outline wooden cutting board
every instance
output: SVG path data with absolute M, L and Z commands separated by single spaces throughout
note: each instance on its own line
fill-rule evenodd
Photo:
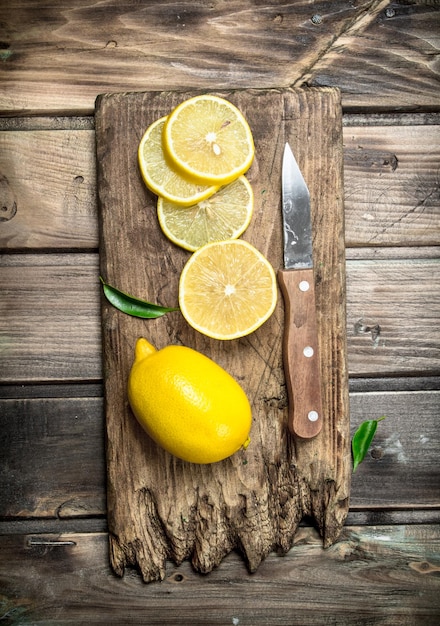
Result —
M 315 273 L 321 357 L 324 425 L 320 434 L 312 440 L 296 440 L 286 429 L 287 401 L 282 359 L 284 312 L 281 294 L 274 315 L 257 332 L 239 340 L 223 342 L 207 338 L 189 327 L 178 311 L 156 320 L 141 320 L 122 314 L 103 299 L 102 312 L 108 475 L 108 516 L 111 566 L 121 576 L 128 564 L 138 567 L 145 582 L 162 579 L 166 576 L 166 561 L 190 560 L 197 571 L 210 572 L 233 548 L 241 551 L 250 571 L 255 571 L 262 559 L 273 550 L 284 554 L 293 546 L 296 528 L 305 515 L 314 521 L 327 547 L 338 538 L 348 510 L 351 469 L 345 319 L 345 267 L 344 244 L 342 118 L 339 92 L 333 89 L 273 90 L 215 92 L 233 102 L 246 116 L 255 137 L 256 156 L 248 176 L 254 190 L 255 208 L 251 224 L 243 236 L 268 258 L 276 270 L 282 266 L 282 239 L 280 186 L 282 154 L 285 142 L 289 141 L 310 189 L 313 216 Z M 137 148 L 145 128 L 195 92 L 152 92 L 102 95 L 95 101 L 100 233 L 100 267 L 105 281 L 128 293 L 162 305 L 176 306 L 179 275 L 190 254 L 164 238 L 156 218 L 156 198 L 145 188 L 137 167 Z M 240 382 L 252 403 L 253 421 L 250 446 L 225 461 L 210 465 L 193 465 L 177 459 L 157 447 L 139 427 L 128 406 L 125 388 L 137 337 L 144 336 L 159 349 L 170 343 L 193 347 L 219 363 Z

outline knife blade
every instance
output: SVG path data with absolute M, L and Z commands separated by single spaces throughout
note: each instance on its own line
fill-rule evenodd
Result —
M 321 379 L 315 295 L 315 286 L 313 264 L 311 213 L 309 191 L 289 144 L 285 144 L 282 167 L 282 209 L 283 223 L 284 269 L 278 270 L 278 279 L 285 303 L 285 325 L 283 343 L 283 361 L 289 402 L 288 427 L 293 434 L 306 439 L 316 436 L 321 431 L 323 418 L 322 412 Z

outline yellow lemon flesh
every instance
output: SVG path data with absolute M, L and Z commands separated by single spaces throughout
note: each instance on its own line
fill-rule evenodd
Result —
M 193 463 L 206 464 L 223 460 L 248 445 L 252 418 L 250 404 L 244 391 L 232 376 L 216 363 L 204 355 L 188 347 L 171 345 L 157 351 L 145 338 L 139 338 L 135 348 L 135 359 L 129 375 L 128 386 L 128 397 L 132 411 L 143 428 L 158 445 L 177 457 Z
M 233 181 L 248 170 L 253 160 L 255 148 L 252 133 L 248 124 L 242 113 L 229 101 L 213 95 L 205 94 L 185 100 L 172 111 L 166 121 L 163 133 L 163 145 L 164 151 L 174 165 L 184 176 L 202 183 L 216 185 L 224 185 Z
M 252 188 L 246 177 L 242 175 L 235 181 L 221 188 L 218 192 L 190 207 L 184 207 L 168 201 L 163 198 L 158 198 L 157 213 L 160 225 L 165 235 L 174 243 L 192 252 L 209 242 L 238 238 L 247 228 L 251 220 L 253 209 L 253 195 Z
M 179 283 L 179 303 L 181 311 L 187 322 L 198 331 L 215 339 L 228 340 L 239 338 L 251 333 L 261 326 L 273 313 L 277 300 L 277 284 L 274 271 L 268 260 L 248 242 L 239 239 L 208 243 L 192 254 L 183 269 Z
M 167 118 L 162 117 L 149 126 L 141 139 L 138 149 L 138 162 L 142 177 L 147 187 L 155 194 L 181 206 L 190 206 L 208 197 L 217 191 L 219 187 L 215 185 L 204 185 L 189 181 L 171 166 L 163 151 L 162 140 L 163 127 Z

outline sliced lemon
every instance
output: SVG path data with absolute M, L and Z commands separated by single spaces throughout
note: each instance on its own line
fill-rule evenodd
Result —
M 237 180 L 223 187 L 219 191 L 208 198 L 190 207 L 184 207 L 159 197 L 157 205 L 158 219 L 163 232 L 173 243 L 193 252 L 207 243 L 238 238 L 246 229 L 250 222 L 253 210 L 253 195 L 252 188 L 245 176 L 240 176 Z
M 244 336 L 254 331 L 264 323 L 274 311 L 277 300 L 277 286 L 274 270 L 266 258 L 255 248 L 244 240 L 228 240 L 206 244 L 195 252 L 187 262 L 181 274 L 179 286 L 179 303 L 181 311 L 187 322 L 198 331 L 214 339 L 229 340 Z
M 181 103 L 169 115 L 164 128 L 163 143 L 164 150 L 176 168 L 191 179 L 209 184 L 224 185 L 231 182 L 247 171 L 252 162 L 255 149 L 251 130 L 242 113 L 230 102 L 222 98 L 208 94 L 193 97 Z
M 210 196 L 218 190 L 219 185 L 206 185 L 192 182 L 187 180 L 169 164 L 165 156 L 162 145 L 162 135 L 167 116 L 159 119 L 149 126 L 142 138 L 138 148 L 138 163 L 145 184 L 155 194 L 183 206 L 190 206 Z

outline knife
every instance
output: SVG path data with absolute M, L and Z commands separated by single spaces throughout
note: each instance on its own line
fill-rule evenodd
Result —
M 283 352 L 284 368 L 289 402 L 288 425 L 290 432 L 302 438 L 312 438 L 320 432 L 323 420 L 322 409 L 320 361 L 319 357 L 312 247 L 312 230 L 309 191 L 289 145 L 285 144 L 282 167 L 282 205 L 284 256 L 284 269 L 278 270 L 278 279 L 285 303 L 285 322 Z

